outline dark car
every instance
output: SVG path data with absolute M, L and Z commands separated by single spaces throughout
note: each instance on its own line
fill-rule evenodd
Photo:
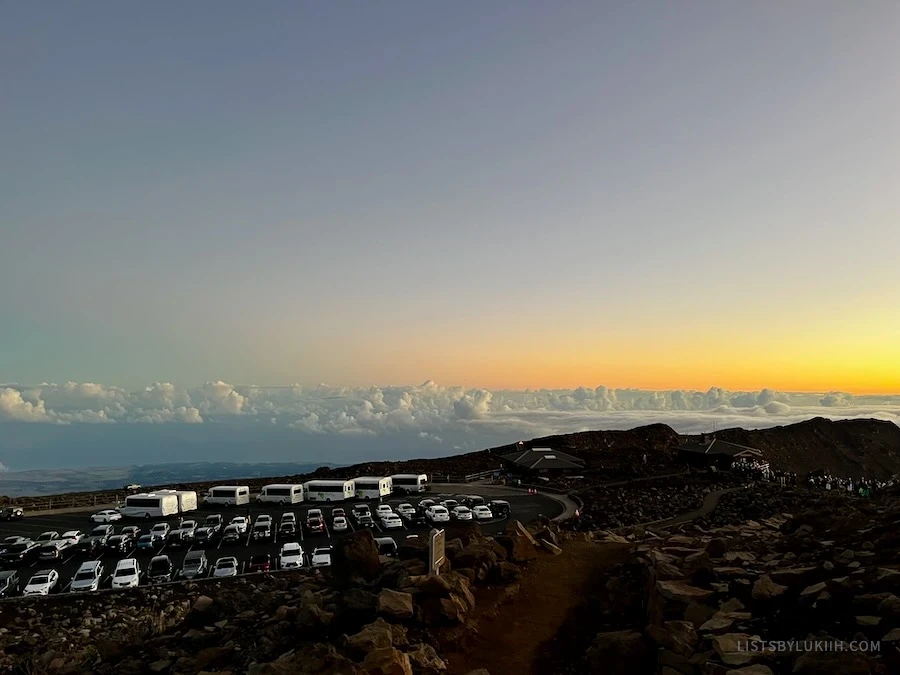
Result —
M 204 526 L 197 529 L 194 536 L 194 545 L 202 547 L 208 545 L 215 538 L 215 530 Z
M 20 507 L 5 507 L 0 510 L 0 520 L 8 521 L 22 519 L 24 516 L 24 510 Z
M 390 557 L 397 557 L 398 546 L 395 540 L 390 537 L 376 537 L 374 540 L 377 547 L 379 555 Z
M 132 525 L 126 526 L 121 529 L 120 534 L 127 534 L 131 536 L 135 540 L 141 536 L 142 532 L 140 527 Z
M 174 569 L 173 563 L 169 557 L 165 555 L 160 555 L 151 559 L 147 569 L 147 578 L 150 583 L 162 583 L 170 581 L 173 575 Z
M 271 570 L 272 564 L 271 554 L 263 553 L 261 554 L 256 554 L 251 556 L 249 561 L 248 572 L 267 572 Z
M 493 500 L 489 502 L 488 506 L 495 518 L 499 518 L 508 517 L 510 514 L 510 503 L 504 500 Z
M 109 550 L 122 553 L 126 553 L 134 548 L 135 540 L 130 534 L 119 534 L 111 536 L 107 539 L 106 546 Z
M 307 519 L 306 524 L 307 530 L 311 533 L 323 533 L 325 529 L 324 521 L 318 517 L 311 517 Z
M 0 572 L 0 597 L 9 597 L 18 593 L 20 581 L 18 570 L 10 570 Z
M 103 525 L 99 525 L 93 528 L 89 536 L 89 539 L 96 539 L 100 541 L 102 546 L 106 546 L 108 542 L 108 539 L 114 535 L 114 527 L 108 523 Z
M 181 577 L 188 579 L 198 578 L 206 575 L 208 571 L 208 560 L 203 550 L 192 550 L 185 556 L 180 574 Z
M 278 532 L 283 538 L 287 538 L 289 539 L 295 537 L 297 533 L 296 523 L 292 521 L 287 521 L 280 524 Z
M 19 565 L 31 562 L 37 558 L 40 546 L 36 543 L 31 541 L 11 545 L 0 557 L 0 563 L 9 566 Z
M 166 539 L 166 547 L 173 549 L 180 549 L 190 545 L 192 540 L 186 536 L 186 533 L 181 530 L 171 531 Z
M 371 528 L 375 527 L 375 522 L 371 515 L 367 514 L 364 514 L 357 517 L 357 522 L 358 526 L 363 527 Z
M 271 539 L 272 533 L 271 524 L 267 522 L 255 524 L 252 530 L 252 536 L 253 540 L 267 540 Z
M 73 551 L 73 555 L 93 557 L 101 552 L 107 543 L 101 537 L 86 537 L 72 547 Z
M 223 517 L 219 514 L 214 514 L 207 516 L 202 527 L 212 530 L 212 537 L 217 536 L 223 528 Z

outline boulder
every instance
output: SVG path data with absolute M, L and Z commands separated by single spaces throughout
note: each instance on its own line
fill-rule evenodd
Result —
M 656 582 L 656 589 L 662 596 L 670 600 L 686 604 L 693 602 L 704 602 L 712 596 L 712 591 L 695 587 L 683 582 L 674 580 L 668 581 L 662 580 Z
M 446 663 L 441 659 L 433 647 L 427 644 L 423 643 L 418 645 L 412 650 L 407 652 L 413 671 L 416 675 L 440 675 L 448 670 Z
M 761 638 L 757 635 L 752 635 L 745 633 L 728 633 L 723 635 L 716 635 L 712 637 L 712 645 L 722 662 L 730 666 L 740 666 L 748 664 L 755 657 L 762 652 L 751 652 L 748 647 L 750 642 L 758 642 Z
M 688 621 L 667 621 L 663 627 L 652 625 L 648 626 L 646 630 L 648 636 L 660 646 L 684 657 L 690 657 L 697 647 L 698 639 L 694 626 Z
M 412 594 L 393 590 L 388 588 L 384 588 L 379 595 L 377 609 L 379 614 L 397 619 L 411 619 L 414 613 Z
M 367 675 L 365 669 L 338 653 L 334 646 L 326 644 L 316 643 L 288 653 L 273 662 L 251 666 L 247 672 L 256 675 Z
M 873 672 L 872 664 L 867 657 L 859 653 L 841 652 L 805 652 L 795 661 L 793 671 L 797 675 L 833 675 L 837 673 L 841 675 L 868 675 Z
M 768 666 L 761 664 L 753 664 L 751 665 L 736 669 L 731 669 L 726 671 L 726 675 L 774 675 L 772 669 Z
M 346 535 L 336 540 L 333 548 L 331 572 L 336 581 L 344 582 L 357 579 L 368 580 L 375 579 L 379 574 L 381 567 L 381 563 L 377 547 L 372 532 L 367 528 Z
M 359 632 L 347 638 L 344 647 L 348 654 L 357 658 L 364 658 L 365 655 L 374 650 L 393 647 L 394 635 L 391 625 L 380 617 L 376 621 L 366 626 Z
M 388 646 L 370 651 L 362 662 L 362 666 L 369 675 L 413 675 L 412 666 L 408 655 L 392 647 Z
M 728 547 L 727 540 L 723 538 L 719 537 L 718 538 L 714 538 L 709 541 L 706 546 L 706 551 L 711 558 L 723 558 L 726 554 Z
M 753 600 L 762 601 L 772 600 L 781 596 L 788 591 L 788 587 L 775 583 L 769 575 L 763 575 L 754 583 L 751 594 Z

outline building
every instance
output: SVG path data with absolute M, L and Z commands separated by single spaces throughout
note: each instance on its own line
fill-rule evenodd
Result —
M 510 473 L 527 474 L 551 475 L 581 473 L 584 469 L 584 462 L 574 456 L 549 448 L 526 448 L 520 443 L 516 451 L 501 456 L 502 463 Z
M 678 457 L 680 461 L 692 467 L 703 468 L 714 467 L 718 470 L 729 470 L 733 462 L 741 459 L 763 461 L 762 452 L 756 449 L 711 437 L 704 436 L 699 443 L 692 443 L 684 444 L 678 447 Z

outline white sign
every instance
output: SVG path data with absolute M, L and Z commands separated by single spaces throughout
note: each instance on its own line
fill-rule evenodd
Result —
M 430 569 L 433 574 L 439 575 L 439 569 L 445 559 L 445 532 L 443 529 L 439 530 L 433 529 L 430 534 Z

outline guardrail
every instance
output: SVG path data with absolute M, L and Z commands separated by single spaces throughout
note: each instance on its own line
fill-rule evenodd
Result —
M 31 502 L 18 502 L 13 506 L 24 509 L 26 513 L 30 512 L 74 508 L 86 508 L 95 506 L 121 503 L 125 497 L 124 493 L 99 493 L 87 495 L 58 496 L 40 500 L 35 500 Z
M 476 481 L 485 478 L 491 477 L 500 470 L 498 469 L 494 470 L 490 470 L 464 475 L 442 474 L 432 474 L 430 478 L 430 483 L 467 483 Z

